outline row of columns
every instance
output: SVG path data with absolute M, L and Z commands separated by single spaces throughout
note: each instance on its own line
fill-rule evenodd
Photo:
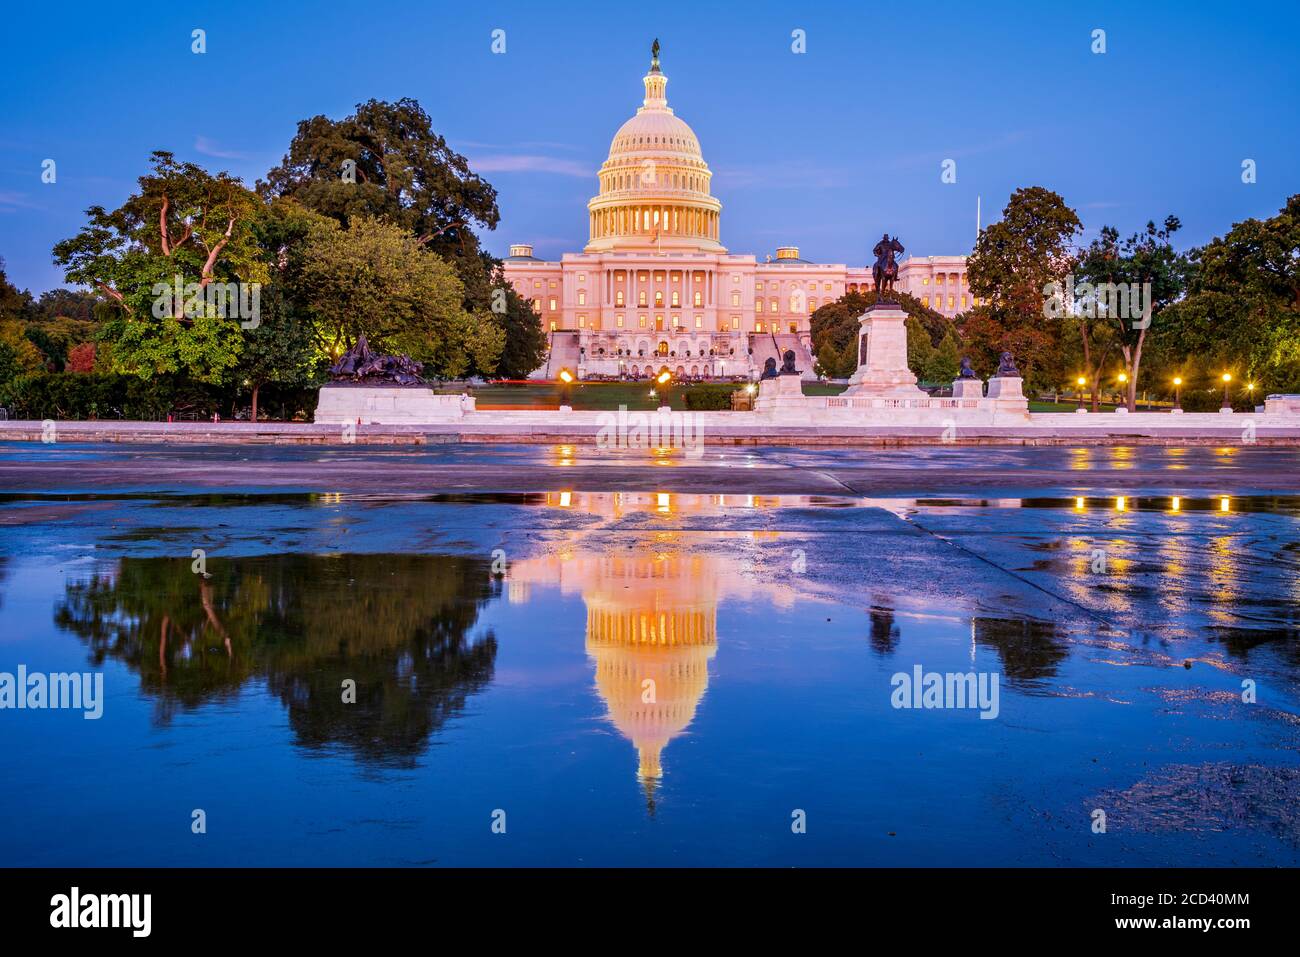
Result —
M 714 614 L 697 611 L 658 612 L 649 614 L 634 611 L 617 614 L 602 609 L 588 609 L 587 636 L 598 643 L 621 644 L 629 642 L 667 644 L 713 644 L 716 640 L 716 619 Z
M 660 267 L 641 269 L 626 266 L 623 270 L 628 278 L 623 287 L 627 297 L 622 307 L 615 305 L 616 291 L 615 268 L 604 269 L 605 283 L 604 306 L 612 308 L 678 308 L 683 309 L 708 308 L 714 306 L 716 283 L 716 270 L 673 270 Z M 680 272 L 683 297 L 680 305 L 676 307 L 660 305 L 655 306 L 649 296 L 646 306 L 640 306 L 637 294 L 639 283 L 635 278 L 636 274 L 643 271 L 652 274 L 656 271 L 664 271 L 669 278 L 674 271 Z M 703 303 L 697 307 L 694 302 L 695 278 L 696 274 L 702 274 Z M 671 278 L 665 285 L 671 285 Z M 654 290 L 647 289 L 648 294 Z
M 657 232 L 718 240 L 720 217 L 717 211 L 684 206 L 659 206 L 643 205 L 629 207 L 623 206 L 590 212 L 589 228 L 592 239 L 634 235 L 652 236 Z

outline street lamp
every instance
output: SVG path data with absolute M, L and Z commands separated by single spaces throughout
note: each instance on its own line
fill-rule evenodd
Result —
M 558 374 L 558 378 L 560 385 L 560 405 L 562 409 L 571 407 L 571 386 L 575 378 L 572 372 L 566 368 L 562 368 Z
M 1224 387 L 1223 400 L 1220 411 L 1223 412 L 1231 412 L 1232 408 L 1229 396 L 1229 387 L 1232 377 L 1230 373 L 1224 372 L 1221 377 Z
M 1252 382 L 1248 382 L 1246 387 L 1248 392 L 1248 398 L 1250 402 L 1252 409 L 1254 408 L 1253 395 L 1253 389 L 1255 388 L 1255 384 Z
M 1181 386 L 1183 382 L 1181 376 L 1177 376 L 1173 379 L 1173 383 L 1175 386 L 1175 402 L 1172 411 L 1175 412 L 1182 412 L 1180 399 L 1181 395 Z
M 1077 412 L 1087 412 L 1084 403 L 1084 394 L 1083 390 L 1087 382 L 1085 376 L 1079 376 L 1076 381 L 1078 388 L 1078 405 Z
M 666 368 L 657 375 L 655 382 L 661 386 L 665 386 L 672 380 L 672 375 Z

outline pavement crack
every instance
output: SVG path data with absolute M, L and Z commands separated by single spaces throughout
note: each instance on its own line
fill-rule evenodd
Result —
M 894 513 L 898 518 L 928 535 L 1009 576 L 1037 591 L 1078 610 L 1085 616 L 1098 623 L 1108 631 L 1121 634 L 1125 632 L 1091 609 L 1072 598 L 1059 594 L 1008 568 L 999 564 L 954 540 L 933 531 L 911 517 Z

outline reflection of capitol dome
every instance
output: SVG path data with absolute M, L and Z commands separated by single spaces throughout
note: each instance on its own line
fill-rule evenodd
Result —
M 599 194 L 589 201 L 590 239 L 585 252 L 649 248 L 725 252 L 719 241 L 721 203 L 709 193 L 711 174 L 693 130 L 668 107 L 666 93 L 667 77 L 661 72 L 657 55 L 643 81 L 646 90 L 642 107 L 615 133 L 608 158 L 599 170 Z
M 666 746 L 689 727 L 708 687 L 708 665 L 717 652 L 717 606 L 728 597 L 750 603 L 760 597 L 781 607 L 791 607 L 795 593 L 786 585 L 748 579 L 734 563 L 725 564 L 716 554 L 684 550 L 678 530 L 651 525 L 639 531 L 635 548 L 587 550 L 569 540 L 563 550 L 511 563 L 507 576 L 510 600 L 526 601 L 531 588 L 557 588 L 564 596 L 580 595 L 586 607 L 586 650 L 595 663 L 595 688 L 607 707 L 610 721 L 638 750 L 638 773 L 653 809 L 653 789 L 663 774 L 661 755 Z M 685 495 L 674 493 L 597 493 L 564 491 L 546 494 L 547 505 L 615 522 L 636 516 L 669 523 L 689 514 L 709 515 L 729 507 L 746 510 L 776 506 L 780 500 L 755 496 Z M 653 697 L 647 692 L 646 679 L 653 682 Z
M 690 724 L 708 683 L 708 662 L 716 652 L 716 573 L 707 557 L 660 556 L 653 558 L 607 558 L 601 561 L 598 585 L 585 594 L 587 605 L 587 651 L 596 661 L 596 684 L 615 726 L 636 745 L 639 755 L 638 776 L 648 781 L 662 777 L 661 751 Z

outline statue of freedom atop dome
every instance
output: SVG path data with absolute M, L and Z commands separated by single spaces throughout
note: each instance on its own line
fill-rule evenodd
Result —
M 894 284 L 898 277 L 898 265 L 894 254 L 901 254 L 906 250 L 896 237 L 891 239 L 887 232 L 873 249 L 873 255 L 877 256 L 873 269 L 873 277 L 876 290 L 881 301 L 894 302 L 892 295 Z

